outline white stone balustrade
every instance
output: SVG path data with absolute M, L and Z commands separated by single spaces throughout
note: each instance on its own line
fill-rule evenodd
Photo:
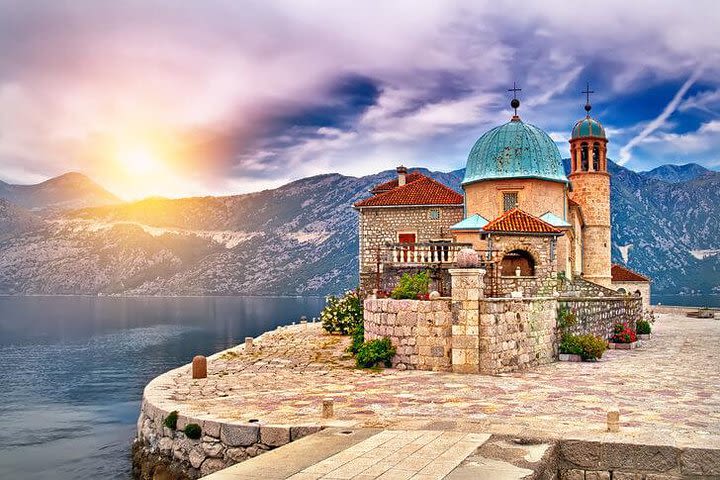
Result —
M 449 264 L 454 263 L 458 252 L 464 248 L 473 248 L 470 244 L 453 243 L 449 242 L 445 243 L 438 242 L 436 243 L 407 243 L 395 244 L 391 247 L 390 258 L 391 262 L 395 264 L 414 264 L 418 265 L 437 264 Z

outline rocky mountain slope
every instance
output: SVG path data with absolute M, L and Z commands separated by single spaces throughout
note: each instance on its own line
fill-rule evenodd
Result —
M 81 208 L 45 220 L 7 201 L 0 204 L 0 293 L 200 295 L 286 294 L 295 295 L 322 294 L 341 291 L 356 285 L 357 259 L 357 217 L 350 205 L 365 196 L 371 187 L 394 176 L 394 171 L 358 178 L 332 174 L 302 179 L 279 188 L 245 195 L 175 199 L 150 198 L 139 202 Z M 698 175 L 682 170 L 670 182 L 612 164 L 613 257 L 654 278 L 654 292 L 704 291 L 720 290 L 720 211 L 720 173 L 709 171 Z M 445 173 L 423 171 L 450 186 L 459 190 L 463 170 Z M 95 198 L 82 201 L 97 205 Z
M 45 214 L 70 209 L 94 205 L 111 204 L 118 204 L 121 200 L 97 184 L 85 175 L 75 172 L 69 172 L 41 183 L 32 185 L 15 185 L 0 181 L 0 197 L 24 208 L 36 211 L 41 211 Z

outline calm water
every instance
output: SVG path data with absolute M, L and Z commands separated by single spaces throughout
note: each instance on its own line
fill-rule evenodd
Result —
M 720 307 L 720 295 L 657 295 L 653 294 L 651 297 L 652 304 L 656 305 L 660 304 L 665 305 L 688 306 L 695 307 Z
M 291 323 L 303 315 L 309 318 L 318 315 L 324 303 L 322 298 L 204 297 L 193 298 L 0 297 L 0 478 L 45 479 L 87 479 L 130 478 L 129 453 L 143 387 L 152 378 L 168 370 L 189 362 L 195 354 L 210 354 L 242 342 L 246 336 L 255 336 L 278 325 Z

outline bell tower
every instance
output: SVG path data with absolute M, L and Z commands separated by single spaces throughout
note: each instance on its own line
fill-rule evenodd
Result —
M 611 287 L 611 235 L 610 212 L 610 176 L 607 170 L 607 139 L 603 126 L 589 115 L 591 108 L 589 95 L 594 92 L 589 90 L 589 85 L 582 93 L 586 94 L 585 117 L 577 122 L 573 128 L 570 141 L 571 163 L 571 172 L 568 176 L 572 186 L 570 197 L 580 205 L 584 221 L 581 235 L 582 243 L 582 277 L 587 280 L 607 287 Z

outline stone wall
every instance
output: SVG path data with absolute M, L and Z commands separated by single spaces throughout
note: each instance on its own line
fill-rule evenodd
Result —
M 705 448 L 679 447 L 667 445 L 655 445 L 640 443 L 605 442 L 576 440 L 565 440 L 560 443 L 558 451 L 559 480 L 670 480 L 712 478 L 720 478 L 720 450 Z
M 643 306 L 646 310 L 650 309 L 650 296 L 651 288 L 649 282 L 618 282 L 612 281 L 612 289 L 616 291 L 623 289 L 626 294 L 632 295 L 636 295 L 636 292 L 639 292 L 642 299 Z
M 159 478 L 160 472 L 182 472 L 171 478 L 184 478 L 195 479 L 209 474 L 321 430 L 321 425 L 296 426 L 268 425 L 258 423 L 245 423 L 223 422 L 190 417 L 180 414 L 177 421 L 177 428 L 173 430 L 164 426 L 164 421 L 170 412 L 156 406 L 148 399 L 144 397 L 137 423 L 137 436 L 133 450 L 133 469 L 134 477 L 141 480 Z M 195 440 L 187 437 L 182 431 L 188 423 L 198 424 L 202 430 L 201 438 Z
M 498 259 L 502 260 L 505 255 L 514 250 L 524 250 L 531 255 L 535 263 L 535 272 L 534 276 L 516 277 L 514 272 L 500 272 L 499 284 L 496 291 L 498 296 L 509 296 L 511 292 L 522 290 L 524 296 L 537 296 L 550 295 L 557 284 L 557 256 L 552 256 L 552 243 L 556 241 L 554 236 L 529 236 L 501 235 L 493 234 L 487 247 L 498 251 Z
M 360 285 L 363 290 L 369 291 L 375 288 L 378 249 L 383 253 L 388 244 L 398 243 L 398 233 L 416 233 L 416 242 L 425 242 L 443 239 L 450 241 L 452 237 L 448 228 L 464 218 L 462 206 L 423 206 L 421 207 L 366 207 L 360 209 L 359 220 L 359 249 Z M 430 214 L 432 210 L 439 211 L 439 219 L 432 219 Z
M 634 330 L 638 319 L 642 318 L 642 301 L 640 297 L 631 297 L 624 296 L 620 297 L 564 297 L 558 298 L 559 305 L 567 307 L 577 315 L 577 324 L 567 329 L 568 333 L 577 334 L 589 333 L 607 339 L 612 336 L 614 323 L 627 323 Z
M 364 304 L 365 311 L 364 316 L 365 339 L 369 340 L 377 338 L 388 337 L 396 348 L 397 352 L 393 360 L 393 367 L 400 368 L 445 371 L 451 371 L 451 334 L 452 318 L 449 299 L 441 299 L 428 301 L 381 299 L 367 299 Z
M 479 302 L 480 325 L 479 359 L 480 373 L 493 374 L 520 370 L 554 361 L 556 353 L 556 321 L 557 299 L 550 297 L 536 297 L 534 298 L 504 299 L 484 299 Z

